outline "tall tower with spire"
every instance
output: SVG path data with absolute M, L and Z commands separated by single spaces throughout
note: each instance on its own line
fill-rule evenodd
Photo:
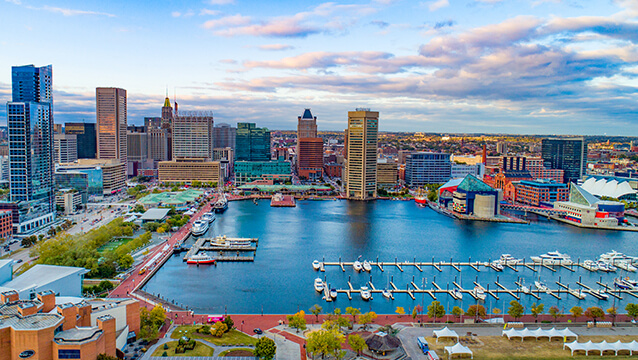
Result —
M 171 160 L 173 155 L 172 142 L 172 129 L 174 116 L 173 109 L 171 105 L 169 97 L 167 92 L 163 107 L 162 106 L 161 127 L 163 131 L 166 143 L 166 148 L 167 158 L 164 160 Z

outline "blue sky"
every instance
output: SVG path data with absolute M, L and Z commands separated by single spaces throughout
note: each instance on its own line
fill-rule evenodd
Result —
M 318 2 L 300 1 L 208 0 L 200 1 L 107 1 L 0 0 L 0 97 L 0 104 L 10 100 L 10 66 L 29 64 L 53 64 L 55 122 L 95 120 L 95 86 L 118 86 L 128 90 L 130 124 L 140 124 L 144 116 L 159 116 L 166 90 L 177 99 L 181 110 L 213 110 L 216 122 L 250 121 L 274 129 L 294 129 L 304 107 L 311 107 L 321 130 L 342 130 L 346 124 L 348 110 L 364 106 L 380 112 L 380 129 L 389 131 L 478 132 L 536 134 L 583 134 L 638 135 L 638 0 L 435 0 L 429 1 L 383 0 Z M 0 122 L 6 122 L 4 105 L 0 109 Z

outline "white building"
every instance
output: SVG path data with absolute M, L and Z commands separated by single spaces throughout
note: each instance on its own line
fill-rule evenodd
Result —
M 0 292 L 13 290 L 17 291 L 21 299 L 34 299 L 37 293 L 41 291 L 50 290 L 62 296 L 82 296 L 82 284 L 84 276 L 89 270 L 84 268 L 48 265 L 37 264 L 26 272 L 12 280 L 0 285 Z
M 467 175 L 470 174 L 480 179 L 483 179 L 485 168 L 483 164 L 479 163 L 471 165 L 465 164 L 451 163 L 451 179 L 458 178 L 463 178 Z
M 54 159 L 56 163 L 68 163 L 77 161 L 78 157 L 77 148 L 77 135 L 71 134 L 54 134 L 54 143 L 55 159 Z

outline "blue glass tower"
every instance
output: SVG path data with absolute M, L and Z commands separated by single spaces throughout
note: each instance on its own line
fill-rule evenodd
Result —
M 10 200 L 19 205 L 20 223 L 14 224 L 15 232 L 22 234 L 28 234 L 55 220 L 54 195 L 53 136 L 52 66 L 36 67 L 32 65 L 21 66 L 12 67 L 12 101 L 7 103 L 7 122 L 9 135 L 10 165 Z

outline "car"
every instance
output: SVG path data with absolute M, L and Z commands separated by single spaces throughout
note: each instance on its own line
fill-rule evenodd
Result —
M 18 263 L 20 263 L 24 261 L 22 259 L 18 259 L 17 262 Z
M 263 333 L 263 331 L 259 328 L 255 328 L 253 331 L 254 333 L 258 335 L 262 335 Z

